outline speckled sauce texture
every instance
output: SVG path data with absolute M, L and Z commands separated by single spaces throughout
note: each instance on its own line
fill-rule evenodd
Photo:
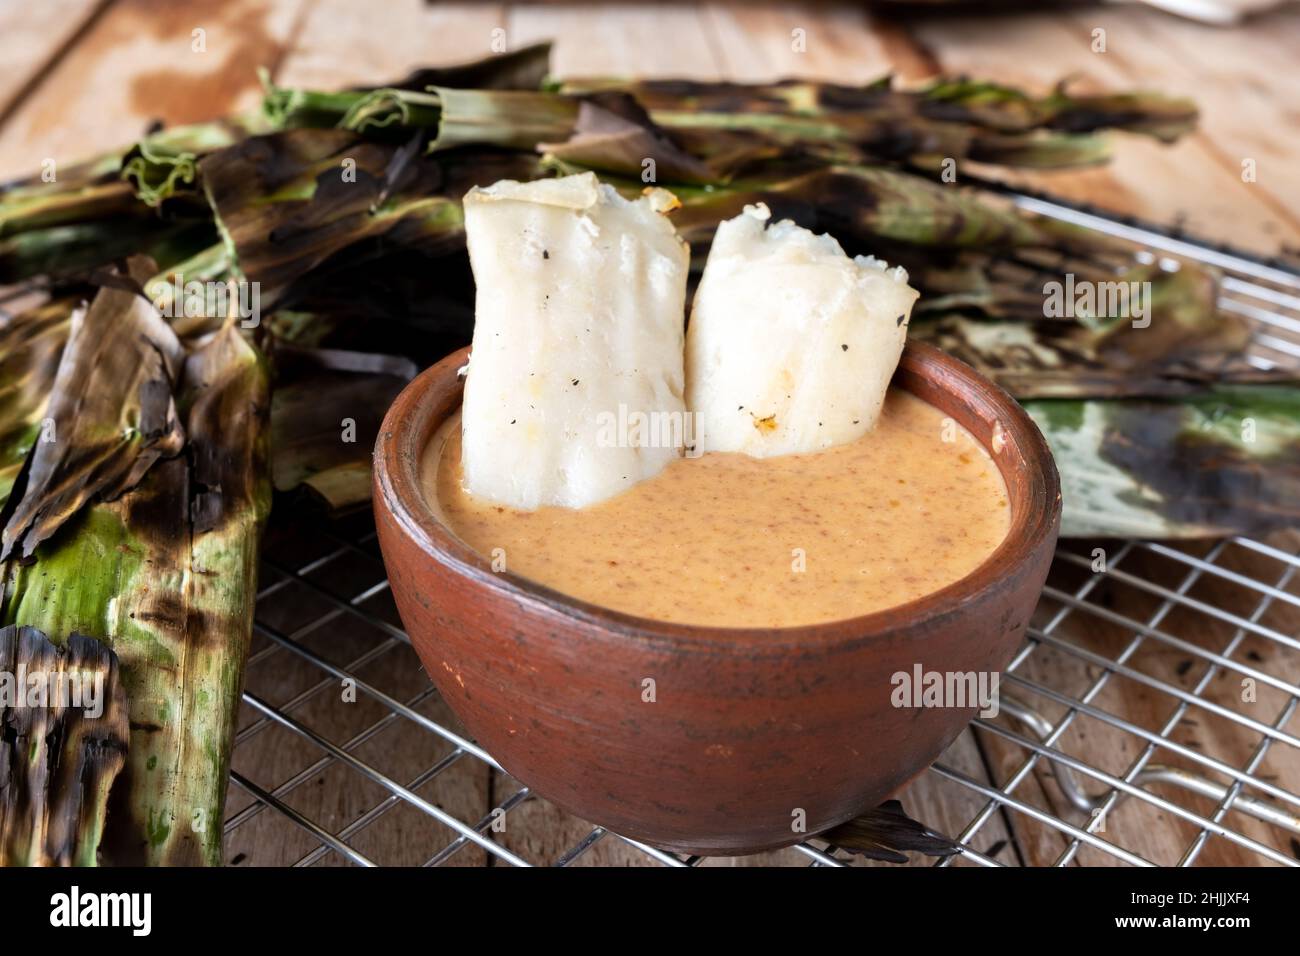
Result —
M 989 455 L 970 434 L 921 399 L 892 389 L 876 427 L 860 440 L 816 453 L 760 459 L 730 452 L 674 460 L 659 474 L 604 502 L 579 510 L 549 507 L 528 513 L 500 507 L 469 495 L 462 487 L 459 415 L 452 418 L 428 443 L 422 464 L 425 491 L 451 529 L 474 550 L 511 572 L 592 603 L 647 618 L 690 624 L 738 627 L 785 627 L 843 619 L 902 604 L 955 582 L 981 564 L 1006 537 L 1011 519 L 1005 484 Z

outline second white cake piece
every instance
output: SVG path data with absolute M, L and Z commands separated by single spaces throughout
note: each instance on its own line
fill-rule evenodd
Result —
M 474 494 L 523 511 L 550 504 L 578 509 L 605 499 L 658 472 L 683 449 L 645 442 L 645 435 L 622 435 L 608 425 L 638 415 L 683 415 L 683 327 L 689 251 L 663 213 L 676 200 L 661 189 L 629 202 L 590 173 L 526 183 L 507 181 L 471 191 L 464 199 L 467 244 L 476 285 L 476 322 L 462 411 L 462 457 L 465 485 Z
M 785 219 L 768 227 L 769 209 L 762 203 L 719 225 L 695 298 L 686 342 L 686 407 L 695 414 L 698 450 L 740 452 L 760 457 L 815 451 L 858 439 L 874 426 L 905 342 L 907 322 L 918 293 L 908 285 L 906 272 L 869 257 L 849 258 L 834 237 L 815 234 Z

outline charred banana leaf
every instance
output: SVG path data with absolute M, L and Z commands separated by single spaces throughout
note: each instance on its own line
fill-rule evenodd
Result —
M 3 621 L 37 626 L 58 642 L 75 632 L 102 635 L 118 656 L 129 703 L 131 737 L 127 764 L 111 795 L 102 852 L 105 863 L 141 865 L 220 863 L 222 813 L 233 731 L 254 607 L 258 537 L 269 507 L 267 452 L 268 377 L 265 363 L 232 322 L 182 361 L 174 406 L 188 440 L 184 454 L 156 460 L 135 485 L 112 500 L 89 500 L 36 548 L 31 562 L 6 564 Z M 62 473 L 51 486 L 85 487 L 84 476 Z M 121 349 L 151 348 L 148 342 L 119 339 Z M 67 455 L 63 461 L 86 461 L 85 456 Z
M 360 272 L 363 283 L 397 277 L 386 272 L 386 260 L 398 252 L 433 259 L 464 252 L 464 217 L 459 198 L 472 187 L 505 178 L 532 179 L 541 172 L 536 156 L 527 153 L 453 151 L 433 157 L 417 155 L 418 139 L 402 146 L 365 141 L 346 131 L 301 129 L 252 139 L 202 160 L 200 167 L 211 204 L 222 230 L 231 264 L 247 280 L 259 283 L 262 308 L 297 307 L 339 272 Z M 368 307 L 357 302 L 353 317 Z M 298 281 L 313 272 L 311 283 Z M 402 302 L 417 305 L 417 301 L 403 297 Z
M 74 632 L 63 647 L 54 646 L 39 629 L 10 625 L 0 628 L 0 781 L 0 866 L 89 866 L 97 864 L 110 788 L 125 764 L 128 739 L 127 705 L 115 654 L 99 641 Z
M 274 306 L 290 283 L 347 246 L 386 234 L 405 223 L 404 235 L 419 231 L 437 246 L 449 228 L 459 245 L 461 214 L 458 202 L 437 194 L 440 170 L 435 166 L 412 162 L 412 156 L 388 145 L 366 142 L 346 131 L 302 129 L 252 139 L 207 157 L 200 164 L 204 186 L 233 260 L 243 275 L 261 284 L 260 294 L 264 307 Z M 410 188 L 413 197 L 392 198 L 399 187 Z
M 1021 399 L 1044 398 L 1108 398 L 1193 394 L 1210 384 L 1257 382 L 1294 377 L 1294 371 L 1262 371 L 1251 366 L 1243 356 L 1251 338 L 1250 326 L 1241 317 L 1216 308 L 1218 282 L 1211 273 L 1189 266 L 1171 274 L 1152 266 L 1135 266 L 1122 273 L 1081 275 L 1080 279 L 1116 302 L 1064 315 L 1046 315 L 1053 288 L 1062 286 L 1062 273 L 1043 272 L 1025 291 L 1038 299 L 1038 315 L 1015 321 L 984 317 L 969 310 L 916 323 L 914 334 L 962 359 Z M 960 304 L 951 300 L 931 306 Z
M 1062 479 L 1063 514 L 1061 534 L 1068 537 L 1113 536 L 1152 538 L 1187 538 L 1263 532 L 1300 525 L 1300 386 L 1219 386 L 1175 399 L 1079 400 L 1034 400 L 1023 403 L 1051 445 Z
M 910 862 L 906 853 L 914 852 L 933 857 L 947 857 L 961 852 L 958 844 L 909 817 L 898 800 L 889 800 L 878 807 L 817 836 L 833 846 L 875 861 L 903 864 Z
M 272 398 L 271 431 L 274 488 L 280 492 L 306 491 L 332 513 L 369 503 L 371 491 L 371 455 L 385 411 L 418 370 L 414 363 L 402 357 L 325 349 L 303 350 L 279 347 L 275 356 L 275 385 Z
M 115 498 L 135 485 L 157 459 L 178 454 L 185 440 L 173 397 L 184 353 L 172 329 L 130 285 L 145 281 L 156 270 L 152 262 L 136 258 L 125 275 L 118 276 L 125 288 L 102 288 L 86 311 L 73 312 L 68 343 L 61 355 L 42 430 L 16 480 L 14 491 L 1 514 L 5 517 L 0 561 L 15 553 L 26 558 L 67 519 L 93 498 Z
M 1110 153 L 1105 139 L 1090 134 L 1112 129 L 1148 135 L 1169 143 L 1193 129 L 1198 115 L 1192 102 L 1151 93 L 1092 96 L 1070 94 L 1063 83 L 1046 97 L 1033 97 L 1017 89 L 958 78 L 942 80 L 918 90 L 896 89 L 889 78 L 859 87 L 794 80 L 754 85 L 673 80 L 630 81 L 616 78 L 566 80 L 552 88 L 579 97 L 616 91 L 632 95 L 648 112 L 650 119 L 673 135 L 691 154 L 704 158 L 723 179 L 753 162 L 779 155 L 816 157 L 828 162 L 911 161 L 925 166 L 945 158 L 1044 168 L 1080 166 L 1105 161 Z
M 82 302 L 74 296 L 47 301 L 15 315 L 6 325 L 0 326 L 0 509 L 1 511 L 22 466 L 47 424 L 46 411 L 62 353 L 70 332 L 72 315 Z

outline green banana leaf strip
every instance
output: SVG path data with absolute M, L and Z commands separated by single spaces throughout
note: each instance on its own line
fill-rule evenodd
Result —
M 765 143 L 843 163 L 877 160 L 912 160 L 927 166 L 945 158 L 965 158 L 1011 166 L 1055 168 L 1094 164 L 1109 157 L 1105 140 L 1088 134 L 1113 128 L 1170 141 L 1194 129 L 1197 113 L 1193 103 L 1152 93 L 1075 97 L 1062 84 L 1047 97 L 1036 98 L 1016 89 L 954 77 L 917 90 L 896 89 L 887 78 L 859 87 L 795 80 L 764 84 L 713 83 L 682 80 L 571 79 L 551 85 L 552 90 L 579 95 L 623 90 L 637 98 L 656 123 L 681 136 L 690 150 L 708 159 L 710 149 L 736 154 L 745 138 L 756 151 Z M 830 144 L 853 147 L 857 152 L 828 156 L 820 151 Z M 723 133 L 727 141 L 710 143 Z
M 173 196 L 177 191 L 193 185 L 197 174 L 197 156 L 189 151 L 161 148 L 145 140 L 137 145 L 127 157 L 123 164 L 122 173 L 123 180 L 134 187 L 134 195 L 148 207 L 158 207 L 164 200 Z
M 267 364 L 231 323 L 186 358 L 176 401 L 189 438 L 186 454 L 156 461 L 136 486 L 114 500 L 93 502 L 78 512 L 35 550 L 34 561 L 4 564 L 3 622 L 36 625 L 58 642 L 73 632 L 101 634 L 117 655 L 129 703 L 130 741 L 126 766 L 110 794 L 101 853 L 103 862 L 118 865 L 219 865 L 223 811 L 235 719 L 255 604 L 258 541 L 270 504 L 267 434 L 269 391 Z
M 379 87 L 364 87 L 348 91 L 328 92 L 275 86 L 266 71 L 261 71 L 264 90 L 261 115 L 274 130 L 304 127 L 327 128 L 341 125 L 345 117 L 372 93 L 381 90 L 387 93 L 426 92 L 431 87 L 465 90 L 511 90 L 538 91 L 549 70 L 551 43 L 543 42 L 462 64 L 445 67 L 417 69 L 399 81 Z
M 1300 525 L 1300 385 L 1215 386 L 1177 399 L 1073 400 L 1033 400 L 1022 403 L 1049 442 L 1062 477 L 1063 537 L 1115 536 L 1164 539 L 1220 536 L 1235 533 L 1257 534 Z
M 432 86 L 426 93 L 388 88 L 368 92 L 354 103 L 340 120 L 338 126 L 358 133 L 428 131 L 430 139 L 427 150 L 434 152 L 467 145 L 530 149 L 540 142 L 569 135 L 577 121 L 579 100 L 546 92 L 507 90 L 465 90 Z
M 127 705 L 116 655 L 97 640 L 75 632 L 59 647 L 37 628 L 8 625 L 0 628 L 0 803 L 0 866 L 96 866 L 110 789 L 125 764 L 128 741 Z
M 115 180 L 72 188 L 27 190 L 20 194 L 0 198 L 0 239 L 11 237 L 28 231 L 103 219 L 124 217 L 137 220 L 147 220 L 153 218 L 148 210 L 142 207 L 129 183 Z
M 171 263 L 193 254 L 218 240 L 211 221 L 143 219 L 129 216 L 124 218 L 71 223 L 26 231 L 0 240 L 0 284 L 17 284 L 43 275 L 62 282 L 84 281 L 88 273 L 134 255 L 146 256 L 160 263 Z

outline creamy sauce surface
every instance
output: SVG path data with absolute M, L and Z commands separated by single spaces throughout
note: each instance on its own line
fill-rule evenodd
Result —
M 504 557 L 506 570 L 589 602 L 647 618 L 691 624 L 739 627 L 796 626 L 847 618 L 899 605 L 953 583 L 980 565 L 1007 536 L 1010 518 L 1006 487 L 995 464 L 976 440 L 932 406 L 902 390 L 891 389 L 876 428 L 858 441 L 815 453 L 760 459 L 741 454 L 715 453 L 672 461 L 662 472 L 612 499 L 581 510 L 550 507 L 523 513 L 479 499 L 462 488 L 459 414 L 443 426 L 427 446 L 421 468 L 425 490 L 455 534 L 486 559 Z

